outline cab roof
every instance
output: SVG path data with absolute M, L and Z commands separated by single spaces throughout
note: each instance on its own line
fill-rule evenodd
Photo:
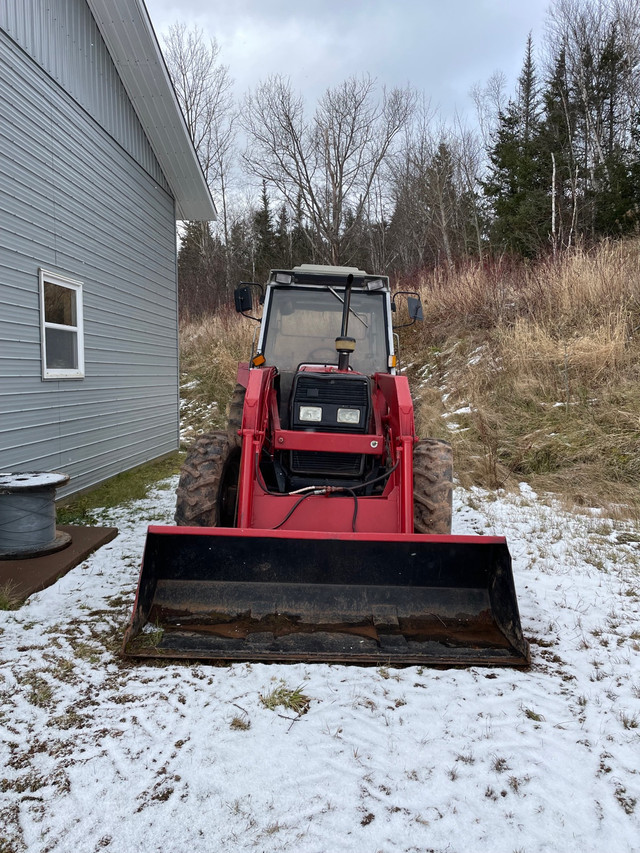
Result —
M 386 276 L 369 274 L 355 267 L 307 264 L 303 264 L 288 270 L 271 270 L 268 284 L 292 284 L 345 286 L 349 275 L 353 276 L 353 285 L 357 288 L 364 288 L 369 282 L 380 282 L 379 286 L 371 289 L 390 291 L 389 278 Z

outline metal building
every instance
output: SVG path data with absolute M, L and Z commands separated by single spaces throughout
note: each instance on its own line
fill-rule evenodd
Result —
M 4 0 L 0 5 L 0 471 L 64 471 L 72 476 L 67 492 L 75 492 L 177 448 L 179 438 L 176 219 L 214 220 L 215 209 L 178 106 L 143 0 Z

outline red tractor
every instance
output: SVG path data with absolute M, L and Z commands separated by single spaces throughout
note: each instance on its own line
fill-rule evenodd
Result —
M 150 527 L 132 620 L 125 639 L 126 654 L 231 660 L 303 660 L 452 665 L 481 664 L 527 666 L 529 647 L 522 635 L 508 549 L 503 537 L 451 536 L 452 455 L 448 442 L 415 437 L 412 401 L 406 377 L 397 374 L 392 318 L 395 307 L 388 279 L 351 268 L 306 265 L 271 272 L 264 294 L 259 340 L 250 364 L 240 364 L 226 432 L 200 436 L 184 462 L 177 491 L 176 527 Z M 236 308 L 248 317 L 253 310 L 253 283 L 235 291 Z M 415 295 L 405 294 L 411 323 L 422 316 L 420 304 Z

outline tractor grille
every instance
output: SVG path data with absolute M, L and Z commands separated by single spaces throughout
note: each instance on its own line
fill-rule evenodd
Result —
M 291 418 L 292 428 L 337 433 L 365 433 L 368 428 L 370 413 L 370 390 L 369 379 L 363 375 L 306 373 L 300 372 L 294 378 L 291 408 Z M 292 451 L 289 458 L 290 469 L 293 473 L 314 476 L 321 475 L 325 477 L 362 477 L 365 464 L 365 456 L 361 454 L 328 452 Z M 360 413 L 356 423 L 338 423 L 338 414 L 341 409 L 356 410 Z M 321 410 L 321 419 L 317 421 L 306 421 L 300 417 L 301 411 L 308 407 Z
M 313 429 L 329 432 L 363 433 L 367 431 L 370 412 L 370 388 L 368 378 L 363 375 L 298 373 L 294 379 L 291 408 L 291 421 L 293 429 Z M 301 406 L 321 408 L 322 414 L 321 420 L 314 422 L 305 422 L 299 416 Z M 356 424 L 337 423 L 338 409 L 358 410 L 361 414 Z
M 357 407 L 361 406 L 368 407 L 369 395 L 369 384 L 367 378 L 359 377 L 352 379 L 350 377 L 326 378 L 326 375 L 316 376 L 311 375 L 306 376 L 300 374 L 297 378 L 295 400 L 313 400 L 320 404 Z
M 364 456 L 359 454 L 347 454 L 323 452 L 297 451 L 292 451 L 290 461 L 291 470 L 299 474 L 322 474 L 326 476 L 346 476 L 357 477 L 362 475 L 364 462 Z

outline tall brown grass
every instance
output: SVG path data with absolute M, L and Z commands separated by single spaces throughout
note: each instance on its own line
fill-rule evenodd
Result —
M 473 264 L 454 271 L 436 270 L 398 282 L 399 289 L 418 289 L 422 299 L 425 322 L 401 331 L 400 357 L 414 390 L 418 434 L 447 438 L 454 446 L 457 476 L 463 484 L 507 488 L 525 480 L 540 491 L 552 491 L 579 505 L 617 504 L 640 508 L 637 486 L 640 473 L 640 240 L 606 243 L 593 250 L 580 249 L 532 264 L 505 259 Z M 197 431 L 224 426 L 226 404 L 235 384 L 237 361 L 249 359 L 255 323 L 227 314 L 184 325 L 181 330 L 184 397 L 198 403 L 216 402 L 197 423 Z
M 196 322 L 182 323 L 180 329 L 181 375 L 181 396 L 183 400 L 183 418 L 189 418 L 192 435 L 224 428 L 226 424 L 226 410 L 235 385 L 238 363 L 250 359 L 253 337 L 258 324 L 228 312 L 213 316 L 208 316 Z
M 445 403 L 428 393 L 419 405 L 420 428 L 442 431 L 442 416 L 468 406 L 470 412 L 444 419 L 459 424 L 456 430 L 447 429 L 457 455 L 457 471 L 463 482 L 496 487 L 527 480 L 536 488 L 561 492 L 573 503 L 591 505 L 615 502 L 637 506 L 640 460 L 640 240 L 607 244 L 590 251 L 580 250 L 534 264 L 475 265 L 453 274 L 432 274 L 418 279 L 426 319 L 417 336 L 405 341 L 415 364 L 424 354 L 430 367 L 427 389 L 446 389 Z

